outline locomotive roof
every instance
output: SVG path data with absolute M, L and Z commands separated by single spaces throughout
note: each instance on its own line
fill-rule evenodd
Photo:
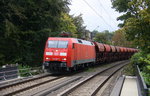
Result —
M 53 39 L 56 40 L 56 39 L 61 40 L 73 40 L 75 44 L 76 43 L 87 45 L 94 45 L 93 42 L 85 40 L 74 38 L 68 38 L 64 37 L 66 38 L 62 37 L 49 37 L 48 40 L 52 39 L 53 41 Z

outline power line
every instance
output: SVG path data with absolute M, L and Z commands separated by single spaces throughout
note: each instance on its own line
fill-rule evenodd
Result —
M 101 0 L 97 0 L 104 10 L 107 15 L 113 20 L 114 19 L 110 17 L 112 16 L 108 13 L 110 12 L 107 12 L 107 11 L 104 7 L 100 1 Z M 116 25 L 116 22 L 112 22 L 115 23 Z
M 105 20 L 94 8 L 85 0 L 82 0 L 95 12 L 106 24 L 114 30 L 111 26 L 111 25 L 108 24 Z

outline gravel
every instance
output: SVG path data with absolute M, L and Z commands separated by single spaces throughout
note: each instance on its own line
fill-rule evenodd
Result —
M 110 67 L 110 66 L 114 66 L 114 65 L 126 62 L 128 62 L 128 60 L 124 60 L 126 61 L 120 61 L 108 64 L 103 65 L 98 67 L 92 68 L 92 70 L 87 70 L 83 72 L 73 75 L 76 76 L 80 76 L 84 77 L 82 78 L 81 79 L 71 83 L 55 91 L 54 91 L 47 95 L 48 96 L 56 96 L 60 93 L 74 85 L 82 80 L 83 80 L 89 76 L 90 76 L 98 72 Z M 78 93 L 77 95 L 79 95 Z

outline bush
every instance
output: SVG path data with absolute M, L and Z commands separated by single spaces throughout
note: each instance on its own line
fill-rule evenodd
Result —
M 36 75 L 40 74 L 44 72 L 42 68 L 43 67 L 33 67 L 26 65 L 19 65 L 18 68 L 19 68 L 19 72 L 21 77 L 26 77 L 34 75 Z
M 20 65 L 18 66 L 19 72 L 21 77 L 26 77 L 31 76 L 30 71 L 31 67 L 27 65 Z
M 143 76 L 145 81 L 148 86 L 150 86 L 150 54 L 147 54 L 143 52 L 138 52 L 140 53 L 136 53 L 133 57 L 132 55 L 131 61 L 134 65 L 135 64 L 139 65 L 140 70 L 142 75 Z

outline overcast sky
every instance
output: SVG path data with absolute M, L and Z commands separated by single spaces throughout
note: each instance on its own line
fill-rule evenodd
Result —
M 110 0 L 72 0 L 71 3 L 72 5 L 69 6 L 71 10 L 70 11 L 70 15 L 74 15 L 73 14 L 76 16 L 80 14 L 83 14 L 82 17 L 84 21 L 84 25 L 86 25 L 88 30 L 93 31 L 94 29 L 100 31 L 100 32 L 105 30 L 114 31 L 118 29 L 117 25 L 122 21 L 117 21 L 116 18 L 121 15 L 122 14 L 120 14 L 113 9 L 110 7 L 112 7 L 111 2 Z

